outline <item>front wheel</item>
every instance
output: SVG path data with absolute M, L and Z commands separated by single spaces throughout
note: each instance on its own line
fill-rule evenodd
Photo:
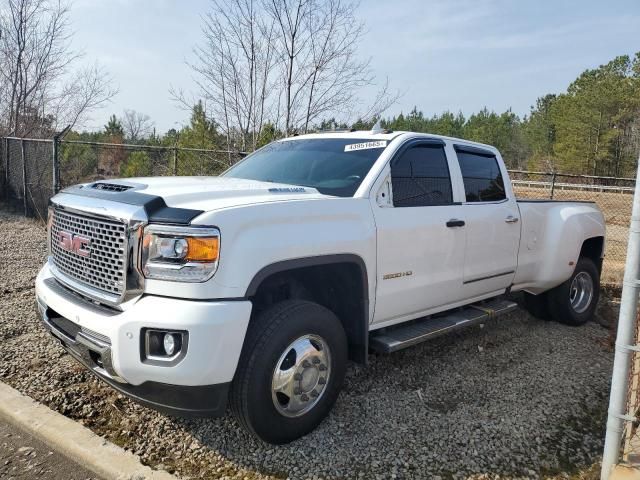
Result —
M 550 313 L 554 320 L 568 325 L 577 326 L 584 324 L 593 318 L 599 297 L 600 287 L 600 277 L 598 269 L 592 260 L 582 256 L 578 261 L 572 275 L 567 281 L 548 292 L 548 303 Z
M 274 305 L 257 316 L 250 325 L 230 394 L 230 404 L 233 413 L 243 427 L 266 442 L 276 444 L 288 443 L 313 430 L 329 412 L 338 396 L 344 378 L 347 359 L 347 339 L 341 323 L 331 311 L 320 305 L 307 301 L 289 300 Z

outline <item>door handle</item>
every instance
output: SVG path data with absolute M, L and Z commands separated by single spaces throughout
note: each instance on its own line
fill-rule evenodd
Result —
M 509 215 L 505 220 L 506 223 L 517 223 L 519 220 L 519 218 L 511 215 Z
M 455 227 L 461 227 L 465 226 L 465 221 L 457 219 L 450 219 L 450 220 L 446 222 L 446 226 L 450 228 Z

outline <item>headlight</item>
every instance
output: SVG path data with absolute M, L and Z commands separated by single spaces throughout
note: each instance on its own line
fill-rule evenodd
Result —
M 215 228 L 208 228 L 149 225 L 144 230 L 142 252 L 142 270 L 146 278 L 175 281 L 190 282 L 202 282 L 211 278 L 217 269 L 220 249 L 220 231 Z

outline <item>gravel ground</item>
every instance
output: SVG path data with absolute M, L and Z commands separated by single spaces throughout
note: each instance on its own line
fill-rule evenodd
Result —
M 554 477 L 563 478 L 597 462 L 602 448 L 612 356 L 608 331 L 595 323 L 577 329 L 535 319 L 521 311 L 389 356 L 370 356 L 368 369 L 350 365 L 344 389 L 332 413 L 315 432 L 285 447 L 265 445 L 244 433 L 230 416 L 213 420 L 185 420 L 168 417 L 135 404 L 106 387 L 75 363 L 40 327 L 34 309 L 33 282 L 45 255 L 45 233 L 42 225 L 0 211 L 0 340 L 0 380 L 140 455 L 145 463 L 188 477 L 257 479 L 268 478 L 541 478 Z M 603 301 L 602 316 L 613 317 L 616 313 Z

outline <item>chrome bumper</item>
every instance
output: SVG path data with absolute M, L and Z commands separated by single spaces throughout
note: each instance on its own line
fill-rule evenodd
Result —
M 36 300 L 37 310 L 46 329 L 61 342 L 64 349 L 74 358 L 86 367 L 100 379 L 121 393 L 144 405 L 169 415 L 184 417 L 219 417 L 225 415 L 230 382 L 217 384 L 197 386 L 181 386 L 149 381 L 137 386 L 128 384 L 114 372 L 111 362 L 111 345 L 106 338 L 96 338 L 100 335 L 83 329 L 69 320 L 59 316 L 45 305 Z
M 103 377 L 107 377 L 119 383 L 127 383 L 119 377 L 113 368 L 111 354 L 111 342 L 107 337 L 80 327 L 71 321 L 58 315 L 37 299 L 36 303 L 38 312 L 45 328 L 62 343 L 63 348 L 86 367 Z

